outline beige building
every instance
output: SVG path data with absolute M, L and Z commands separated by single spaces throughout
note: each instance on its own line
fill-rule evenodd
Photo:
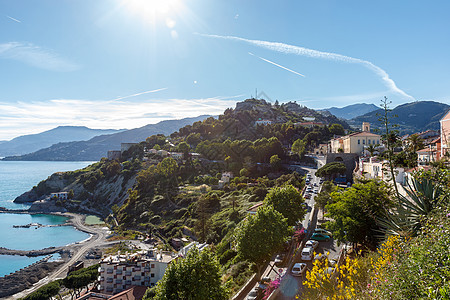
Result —
M 338 153 L 340 148 L 344 153 L 355 153 L 360 155 L 364 154 L 366 148 L 371 145 L 376 147 L 380 145 L 381 136 L 370 132 L 370 124 L 367 122 L 363 122 L 362 127 L 363 131 L 361 132 L 354 133 L 338 138 L 331 140 L 330 144 L 332 153 Z
M 380 142 L 381 136 L 379 135 L 368 132 L 360 132 L 358 133 L 354 133 L 346 136 L 342 138 L 343 140 L 343 147 L 344 153 L 356 153 L 362 155 L 367 147 L 371 145 L 376 146 L 380 146 Z
M 169 264 L 176 256 L 158 252 L 155 250 L 149 250 L 129 255 L 115 255 L 107 257 L 101 261 L 99 271 L 100 292 L 107 294 L 115 294 L 128 289 L 132 286 L 143 286 L 150 287 L 155 285 L 163 276 L 166 269 Z
M 443 157 L 445 154 L 450 152 L 450 110 L 449 110 L 440 121 L 440 125 L 441 143 L 441 153 L 440 157 Z

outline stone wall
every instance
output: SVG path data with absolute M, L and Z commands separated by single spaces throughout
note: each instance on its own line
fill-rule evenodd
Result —
M 326 163 L 337 162 L 343 162 L 347 169 L 346 176 L 347 182 L 353 182 L 353 172 L 357 165 L 358 158 L 358 154 L 354 153 L 328 153 L 326 157 Z

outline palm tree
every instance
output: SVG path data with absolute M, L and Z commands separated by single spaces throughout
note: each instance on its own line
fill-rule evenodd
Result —
M 370 154 L 371 157 L 373 157 L 375 152 L 379 149 L 376 149 L 379 147 L 374 145 L 370 144 L 372 145 L 368 145 L 366 148 L 366 149 Z
M 423 141 L 418 134 L 411 134 L 407 139 L 409 146 L 408 144 L 408 149 L 410 152 L 415 153 L 419 150 L 424 148 L 425 147 Z

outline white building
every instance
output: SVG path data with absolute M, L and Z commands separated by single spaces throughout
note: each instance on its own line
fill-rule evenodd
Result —
M 168 265 L 176 257 L 154 250 L 149 250 L 147 251 L 143 251 L 129 255 L 115 255 L 107 257 L 101 261 L 99 271 L 100 292 L 108 294 L 115 294 L 128 289 L 132 286 L 145 286 L 150 287 L 155 285 L 163 276 Z
M 68 198 L 68 192 L 58 192 L 56 193 L 51 193 L 50 197 L 52 198 L 56 198 L 60 200 L 67 200 Z
M 170 157 L 174 158 L 175 160 L 179 160 L 183 159 L 183 153 L 179 152 L 169 152 Z
M 360 175 L 370 179 L 381 179 L 385 181 L 391 180 L 391 174 L 389 170 L 388 163 L 386 160 L 382 161 L 377 158 L 379 157 L 372 157 L 368 158 L 359 158 L 359 169 Z M 404 168 L 398 167 L 394 169 L 395 177 L 395 181 L 398 183 L 405 184 L 405 172 Z
M 227 183 L 229 183 L 231 178 L 233 178 L 233 174 L 230 172 L 223 172 L 221 178 L 218 182 L 218 184 L 219 188 L 223 188 L 223 186 Z
M 186 256 L 189 251 L 190 250 L 195 247 L 200 251 L 198 252 L 200 252 L 205 249 L 209 246 L 207 243 L 191 242 L 191 243 L 184 247 L 179 251 L 179 255 L 183 257 Z
M 273 123 L 271 120 L 258 120 L 256 121 L 255 122 L 255 126 L 260 125 L 269 125 Z

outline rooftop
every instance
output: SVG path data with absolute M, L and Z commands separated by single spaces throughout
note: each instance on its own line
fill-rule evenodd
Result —
M 176 257 L 176 254 L 164 252 L 154 249 L 152 250 L 143 250 L 136 253 L 131 254 L 125 253 L 127 254 L 122 254 L 112 255 L 105 258 L 100 263 L 123 264 L 133 264 L 139 261 L 155 261 L 164 262 L 168 263 Z

